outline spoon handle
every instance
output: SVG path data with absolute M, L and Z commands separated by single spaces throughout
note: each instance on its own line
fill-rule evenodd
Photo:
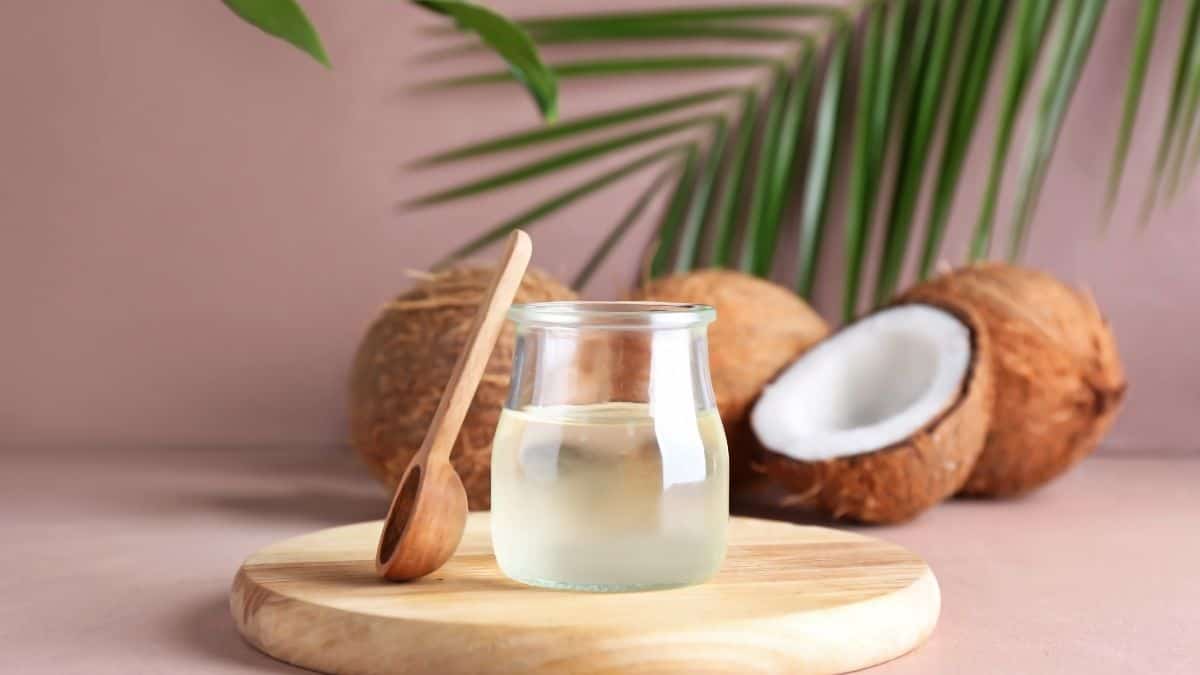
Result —
M 503 325 L 507 311 L 519 288 L 532 253 L 531 240 L 525 232 L 518 229 L 511 233 L 500 267 L 484 297 L 474 319 L 465 348 L 456 362 L 420 451 L 427 461 L 448 459 Z

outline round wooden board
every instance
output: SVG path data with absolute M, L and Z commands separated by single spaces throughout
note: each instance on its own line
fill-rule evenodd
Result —
M 487 513 L 471 514 L 463 541 L 452 561 L 433 575 L 408 584 L 387 583 L 376 578 L 372 562 L 381 522 L 371 522 L 323 530 L 266 547 L 246 560 L 234 580 L 230 606 L 239 630 L 252 645 L 281 660 L 318 671 L 343 674 L 426 673 L 837 673 L 868 667 L 902 655 L 922 643 L 935 628 L 940 606 L 939 588 L 930 567 L 907 549 L 873 538 L 838 530 L 742 518 L 732 518 L 728 556 L 720 574 L 706 584 L 673 590 L 617 594 L 596 594 L 535 589 L 509 580 L 497 568 L 491 548 Z

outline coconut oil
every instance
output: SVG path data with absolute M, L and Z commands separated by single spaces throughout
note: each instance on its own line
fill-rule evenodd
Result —
M 704 581 L 716 573 L 724 557 L 728 516 L 728 456 L 724 432 L 715 410 L 681 412 L 676 405 L 668 415 L 645 403 L 609 402 L 583 405 L 533 406 L 502 412 L 493 442 L 492 469 L 492 534 L 496 559 L 507 576 L 531 585 L 599 591 L 633 590 L 680 586 Z

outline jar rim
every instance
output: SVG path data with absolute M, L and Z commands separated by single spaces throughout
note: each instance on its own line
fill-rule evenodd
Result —
M 652 328 L 684 328 L 708 324 L 716 318 L 716 310 L 711 306 L 703 304 L 651 301 L 549 301 L 511 305 L 507 315 L 509 319 L 519 324 L 545 326 L 601 328 Z

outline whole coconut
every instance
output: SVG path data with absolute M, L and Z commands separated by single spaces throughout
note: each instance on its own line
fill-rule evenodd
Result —
M 354 360 L 349 382 L 351 438 L 353 445 L 370 468 L 387 483 L 394 486 L 421 445 L 456 360 L 464 348 L 472 320 L 494 273 L 494 268 L 462 267 L 431 274 L 384 307 L 367 331 Z M 450 458 L 466 489 L 471 510 L 484 510 L 490 507 L 490 453 L 492 436 L 507 392 L 515 335 L 510 323 L 501 332 Z M 519 303 L 576 299 L 575 293 L 543 272 L 528 270 L 514 301 Z
M 718 409 L 729 441 L 732 484 L 745 483 L 756 476 L 750 466 L 758 444 L 749 424 L 749 410 L 765 386 L 782 369 L 808 348 L 828 335 L 829 327 L 803 300 L 790 290 L 760 278 L 726 269 L 707 269 L 690 273 L 653 280 L 633 294 L 634 299 L 706 304 L 716 308 L 718 318 L 709 328 L 710 370 Z
M 995 402 L 985 446 L 962 491 L 969 495 L 1008 496 L 1032 490 L 1053 479 L 1092 451 L 1112 423 L 1127 386 L 1113 334 L 1091 297 L 1075 290 L 1044 273 L 1000 263 L 986 263 L 963 268 L 921 284 L 902 294 L 903 301 L 926 301 L 974 309 L 989 334 L 995 386 Z

